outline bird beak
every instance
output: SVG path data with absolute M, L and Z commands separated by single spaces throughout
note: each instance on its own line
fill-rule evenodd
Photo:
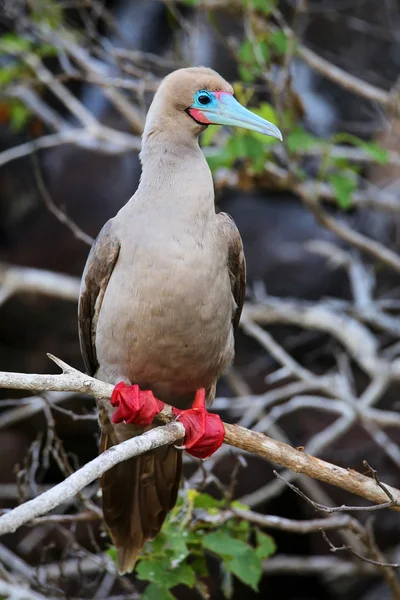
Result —
M 214 92 L 212 95 L 216 98 L 211 104 L 201 107 L 197 104 L 196 107 L 191 107 L 190 111 L 193 115 L 195 119 L 202 123 L 222 125 L 235 126 L 255 131 L 259 133 L 274 137 L 282 141 L 282 133 L 275 125 L 250 111 L 243 106 L 228 92 Z

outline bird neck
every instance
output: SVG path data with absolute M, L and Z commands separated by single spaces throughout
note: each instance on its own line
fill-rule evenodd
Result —
M 141 203 L 146 210 L 155 209 L 160 217 L 163 213 L 170 219 L 187 221 L 191 219 L 205 219 L 215 214 L 213 181 L 210 170 L 198 143 L 198 138 L 192 135 L 188 135 L 178 129 L 177 131 L 153 131 L 144 135 L 142 150 L 140 156 L 142 167 L 142 174 L 135 201 Z

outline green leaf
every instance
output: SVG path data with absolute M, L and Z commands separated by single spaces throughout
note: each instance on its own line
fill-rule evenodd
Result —
M 251 7 L 265 15 L 269 15 L 276 6 L 276 0 L 251 0 L 250 3 Z M 248 0 L 243 0 L 246 7 L 249 5 Z
M 235 520 L 227 523 L 226 525 L 232 536 L 245 542 L 249 541 L 248 540 L 251 529 L 249 522 L 243 519 L 241 520 Z
M 245 40 L 241 45 L 238 52 L 240 60 L 241 60 L 246 63 L 252 63 L 254 59 L 254 53 L 252 44 L 249 40 Z
M 194 503 L 194 508 L 199 509 L 205 509 L 207 510 L 213 508 L 221 508 L 223 504 L 221 501 L 214 498 L 210 495 L 206 493 L 201 493 L 195 498 Z
M 249 506 L 245 504 L 244 504 L 237 500 L 233 500 L 231 504 L 232 508 L 243 510 L 249 510 Z
M 224 148 L 222 151 L 215 154 L 206 156 L 207 163 L 211 171 L 214 172 L 218 169 L 224 167 L 231 168 L 234 161 L 234 157 Z
M 183 584 L 191 588 L 195 585 L 196 580 L 194 571 L 191 565 L 185 564 L 181 564 L 173 571 L 176 577 L 177 581 L 176 585 L 179 583 Z
M 251 107 L 250 110 L 259 116 L 273 123 L 277 123 L 278 119 L 276 112 L 273 106 L 263 101 L 258 107 Z M 251 131 L 246 131 L 246 134 L 261 143 L 263 148 L 269 148 L 276 144 L 279 141 L 275 138 Z
M 210 146 L 218 132 L 218 127 L 214 126 L 210 125 L 212 126 L 208 126 L 206 130 L 201 134 L 201 145 L 204 147 Z
M 40 23 L 53 29 L 58 28 L 62 24 L 63 14 L 63 10 L 61 5 L 54 0 L 35 0 L 34 5 L 34 9 L 31 15 L 31 19 L 35 22 Z
M 364 150 L 364 151 L 371 155 L 378 163 L 382 164 L 386 164 L 389 159 L 389 154 L 387 150 L 375 142 L 364 142 L 360 145 Z
M 316 146 L 321 142 L 314 136 L 306 132 L 302 127 L 299 127 L 289 133 L 286 137 L 286 143 L 289 151 L 294 153 L 299 150 L 306 150 Z
M 352 134 L 345 132 L 341 132 L 332 136 L 332 143 L 348 143 L 361 148 L 366 152 L 370 154 L 378 163 L 384 164 L 388 162 L 389 156 L 388 151 L 378 143 L 373 141 L 367 142 Z
M 166 548 L 169 550 L 168 554 L 172 560 L 176 563 L 180 563 L 186 558 L 189 553 L 186 543 L 187 533 L 179 528 L 168 532 L 168 535 L 166 535 Z
M 288 39 L 286 35 L 283 30 L 280 30 L 273 32 L 271 36 L 271 42 L 274 48 L 278 54 L 285 54 L 287 51 L 288 43 Z
M 167 556 L 160 559 L 153 557 L 150 558 L 142 559 L 136 567 L 136 575 L 138 579 L 146 580 L 167 588 L 172 587 L 172 582 L 170 585 L 166 570 L 169 568 L 169 560 Z
M 27 38 L 11 33 L 7 33 L 0 36 L 0 52 L 11 53 L 17 53 L 29 50 L 31 46 L 31 42 Z
M 170 592 L 164 588 L 162 588 L 151 582 L 146 588 L 142 596 L 143 600 L 175 600 L 174 596 Z
M 220 530 L 204 535 L 203 540 L 203 547 L 206 549 L 211 551 L 220 556 L 234 558 L 243 555 L 251 549 L 249 545 L 242 541 L 234 538 L 225 531 L 221 529 Z
M 162 552 L 167 541 L 167 537 L 164 532 L 165 528 L 165 526 L 162 531 L 157 535 L 157 537 L 150 542 L 151 546 L 151 553 L 160 553 Z
M 261 559 L 267 558 L 272 555 L 276 552 L 276 545 L 274 539 L 270 536 L 265 534 L 257 529 L 256 535 L 257 545 L 256 552 L 257 556 Z
M 257 591 L 259 582 L 262 575 L 262 566 L 261 559 L 259 558 L 254 550 L 248 547 L 247 551 L 239 556 L 235 557 L 232 561 L 225 563 L 226 569 L 232 572 L 237 578 Z
M 12 64 L 0 68 L 0 86 L 4 86 L 16 80 L 20 77 L 23 70 L 22 66 L 19 64 Z
M 115 564 L 117 561 L 117 551 L 115 546 L 110 546 L 106 551 L 106 553 L 113 561 Z
M 136 575 L 138 579 L 145 580 L 155 584 L 164 589 L 169 589 L 180 584 L 184 584 L 189 587 L 193 587 L 195 580 L 194 572 L 191 566 L 187 564 L 180 564 L 175 568 L 170 569 L 170 558 L 166 556 L 160 558 L 154 557 L 142 559 L 139 563 L 136 570 Z
M 241 80 L 246 83 L 251 83 L 254 81 L 256 76 L 252 69 L 251 69 L 247 66 L 245 66 L 239 65 L 238 69 Z
M 39 56 L 44 57 L 54 56 L 58 54 L 56 47 L 49 43 L 43 43 L 38 47 L 36 51 Z
M 336 199 L 338 204 L 342 209 L 346 209 L 351 206 L 351 202 L 352 194 L 357 187 L 357 183 L 354 175 L 347 175 L 343 173 L 333 173 L 328 176 L 328 180 L 332 187 L 335 193 Z
M 208 569 L 206 559 L 203 553 L 202 555 L 196 556 L 191 563 L 191 566 L 198 577 L 204 577 L 208 575 Z
M 29 119 L 31 112 L 21 103 L 17 102 L 13 102 L 10 106 L 10 122 L 11 126 L 14 131 L 19 131 L 23 129 Z
M 269 121 L 276 122 L 277 122 L 278 119 L 277 114 L 273 106 L 270 104 L 266 102 L 262 102 L 258 107 L 255 107 L 251 108 L 252 112 L 253 112 L 259 116 Z
M 271 55 L 269 45 L 266 40 L 263 40 L 258 43 L 259 50 L 263 59 L 264 63 L 269 63 L 271 58 Z

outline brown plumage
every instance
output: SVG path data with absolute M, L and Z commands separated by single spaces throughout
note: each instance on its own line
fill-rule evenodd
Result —
M 146 120 L 141 157 L 143 172 L 138 190 L 120 212 L 103 227 L 90 253 L 83 276 L 79 308 L 79 324 L 82 353 L 88 373 L 113 384 L 124 381 L 153 391 L 157 398 L 181 408 L 189 408 L 198 388 L 206 388 L 208 401 L 213 401 L 217 379 L 232 360 L 234 351 L 233 332 L 239 321 L 245 290 L 245 263 L 240 235 L 232 219 L 224 213 L 215 214 L 213 183 L 209 169 L 198 144 L 198 135 L 205 128 L 186 113 L 197 90 L 232 92 L 231 86 L 215 72 L 206 68 L 181 69 L 166 77 L 155 96 Z M 131 571 L 145 542 L 157 535 L 168 512 L 176 502 L 181 472 L 181 451 L 169 445 L 118 465 L 104 475 L 101 482 L 105 520 L 118 553 L 118 568 L 120 573 Z M 100 402 L 100 419 L 102 434 L 100 451 L 142 432 L 144 427 L 111 423 L 113 409 L 109 402 Z

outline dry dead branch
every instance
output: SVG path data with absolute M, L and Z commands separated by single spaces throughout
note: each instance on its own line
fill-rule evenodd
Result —
M 385 492 L 375 480 L 360 474 L 352 469 L 346 469 L 331 464 L 264 435 L 236 425 L 225 424 L 225 443 L 264 458 L 273 463 L 288 468 L 297 473 L 301 473 L 323 482 L 332 484 L 364 498 L 376 504 L 384 504 L 400 512 L 400 491 L 385 484 Z M 41 516 L 81 490 L 117 463 L 167 443 L 172 443 L 184 437 L 184 429 L 182 424 L 175 421 L 171 406 L 166 405 L 157 418 L 168 425 L 164 427 L 159 427 L 110 449 L 84 466 L 55 487 L 0 517 L 0 534 L 14 531 L 22 525 L 37 517 Z M 0 377 L 0 388 L 40 391 L 39 390 L 88 393 L 98 398 L 110 398 L 114 386 L 95 379 L 76 370 L 59 359 L 49 355 L 63 371 L 61 375 L 35 375 L 1 372 Z M 389 492 L 394 500 L 387 503 Z

